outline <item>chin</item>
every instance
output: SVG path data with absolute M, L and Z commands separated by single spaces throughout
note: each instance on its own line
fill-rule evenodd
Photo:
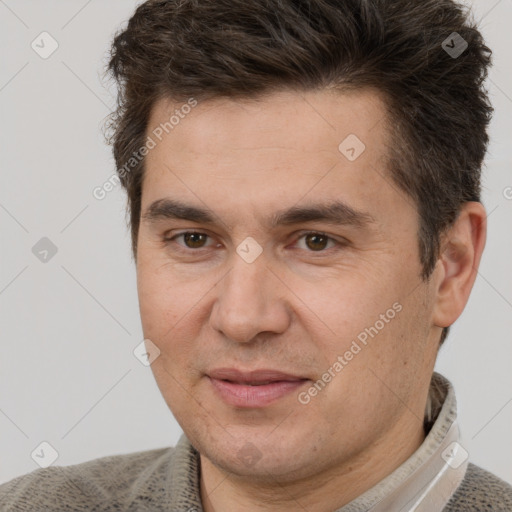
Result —
M 294 439 L 289 436 L 285 439 L 278 437 L 272 438 L 267 429 L 262 429 L 259 435 L 252 429 L 231 435 L 224 431 L 219 438 L 211 438 L 211 431 L 204 437 L 200 435 L 200 442 L 192 442 L 201 454 L 210 460 L 212 464 L 225 471 L 241 477 L 250 477 L 261 482 L 275 483 L 277 477 L 282 482 L 290 481 L 302 476 L 306 468 L 313 466 L 302 458 L 307 453 L 304 449 L 304 443 Z M 297 453 L 302 453 L 302 457 L 298 458 Z

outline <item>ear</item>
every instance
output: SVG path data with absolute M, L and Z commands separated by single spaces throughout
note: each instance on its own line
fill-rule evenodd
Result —
M 458 218 L 442 237 L 440 255 L 437 264 L 436 294 L 433 312 L 433 322 L 436 327 L 448 327 L 460 316 L 467 302 L 475 280 L 486 240 L 487 230 L 486 220 L 487 216 L 485 209 L 480 202 L 466 202 L 462 207 Z

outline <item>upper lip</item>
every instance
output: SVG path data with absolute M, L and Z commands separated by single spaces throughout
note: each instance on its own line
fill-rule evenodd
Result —
M 208 376 L 215 379 L 226 380 L 239 383 L 254 383 L 265 382 L 288 381 L 295 381 L 304 380 L 307 378 L 271 369 L 259 369 L 248 371 L 242 371 L 235 368 L 219 368 L 213 370 L 208 373 Z

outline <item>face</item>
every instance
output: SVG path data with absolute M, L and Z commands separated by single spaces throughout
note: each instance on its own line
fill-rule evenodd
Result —
M 405 431 L 418 428 L 432 371 L 440 329 L 432 325 L 432 285 L 421 281 L 417 239 L 418 217 L 414 203 L 393 184 L 385 167 L 387 135 L 384 103 L 375 91 L 345 93 L 322 91 L 305 93 L 279 92 L 253 101 L 212 100 L 190 108 L 163 99 L 153 107 L 148 133 L 157 145 L 147 154 L 137 258 L 138 293 L 144 334 L 161 352 L 151 367 L 163 396 L 186 435 L 202 455 L 221 469 L 253 478 L 297 478 L 354 460 L 398 429 Z M 177 110 L 183 114 L 170 130 L 169 120 Z

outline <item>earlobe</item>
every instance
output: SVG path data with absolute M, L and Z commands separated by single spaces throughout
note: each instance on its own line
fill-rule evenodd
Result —
M 433 315 L 433 324 L 439 327 L 447 327 L 453 324 L 461 314 L 469 298 L 470 293 L 475 281 L 486 239 L 486 213 L 482 204 L 478 202 L 467 202 L 463 206 L 457 219 L 444 235 L 442 239 L 438 265 L 441 269 L 436 286 L 436 294 Z

